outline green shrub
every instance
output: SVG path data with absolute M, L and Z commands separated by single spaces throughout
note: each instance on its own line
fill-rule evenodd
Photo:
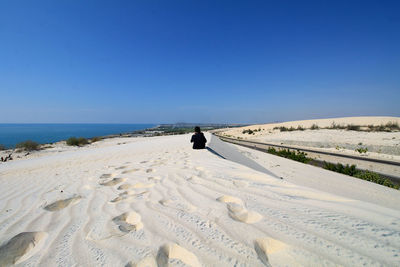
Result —
M 358 170 L 355 165 L 348 165 L 348 164 L 345 166 L 341 164 L 340 163 L 336 164 L 325 162 L 324 163 L 323 168 L 336 172 L 344 174 L 351 176 L 368 181 L 383 185 L 391 188 L 398 189 L 399 189 L 400 186 L 392 183 L 393 182 L 388 179 L 383 177 L 376 173 L 367 170 L 363 171 L 364 170 Z
M 360 154 L 368 152 L 368 148 L 367 147 L 363 148 L 362 147 L 360 148 L 355 149 L 355 151 L 360 153 Z
M 323 168 L 333 171 L 341 173 L 348 175 L 353 176 L 357 173 L 356 166 L 357 165 L 348 165 L 348 164 L 345 166 L 340 163 L 336 164 L 325 162 Z
M 5 150 L 6 150 L 6 147 L 4 145 L 0 144 L 0 151 Z
M 307 163 L 311 161 L 312 159 L 307 157 L 307 154 L 303 152 L 297 151 L 290 151 L 289 149 L 277 150 L 274 148 L 269 148 L 267 151 L 268 153 L 273 154 L 279 156 L 297 161 L 304 163 Z
M 319 128 L 320 127 L 316 124 L 313 124 L 310 129 L 313 130 L 318 130 Z
M 305 130 L 302 126 L 298 125 L 297 130 L 304 131 Z
M 21 142 L 17 144 L 16 143 L 16 148 L 17 148 L 28 151 L 38 150 L 39 149 L 39 145 L 38 143 L 31 140 L 26 140 L 28 141 Z
M 254 131 L 250 129 L 246 129 L 248 130 L 243 130 L 242 133 L 244 134 L 248 133 L 249 134 L 254 134 Z
M 75 146 L 80 146 L 88 144 L 88 140 L 87 139 L 82 137 L 78 138 L 74 137 L 70 137 L 72 138 L 67 139 L 66 143 L 68 144 L 66 145 Z

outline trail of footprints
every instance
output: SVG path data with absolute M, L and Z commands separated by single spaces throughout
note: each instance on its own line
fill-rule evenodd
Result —
M 12 238 L 6 243 L 0 247 L 0 266 L 8 266 L 25 261 L 37 252 L 43 244 L 48 236 L 47 232 L 22 232 Z M 170 266 L 170 263 L 179 261 L 189 266 L 202 266 L 196 255 L 175 243 L 169 243 L 160 247 L 156 257 L 148 256 L 142 259 L 138 262 L 130 262 L 125 266 Z M 240 222 L 250 224 L 255 223 L 261 220 L 262 216 L 256 212 L 247 210 L 242 200 L 238 198 L 230 196 L 221 196 L 215 200 L 226 203 L 229 216 L 233 219 Z M 150 192 L 146 190 L 139 192 L 133 191 L 136 189 L 148 189 L 153 187 L 162 179 L 157 176 L 148 177 L 149 184 L 140 182 L 133 184 L 126 183 L 118 186 L 117 190 L 126 190 L 120 193 L 116 197 L 108 202 L 111 204 L 141 198 L 146 199 Z M 120 231 L 126 233 L 143 230 L 144 226 L 141 220 L 141 215 L 134 211 L 127 211 L 112 219 Z M 267 254 L 267 249 L 272 243 L 272 247 L 284 247 L 285 245 L 279 241 L 268 238 L 258 239 L 254 241 L 254 248 L 261 262 L 266 266 L 270 266 Z M 56 212 L 78 203 L 83 198 L 77 194 L 72 197 L 56 201 L 44 207 L 45 211 Z M 125 182 L 127 178 L 112 178 L 114 174 L 106 173 L 99 177 L 99 185 L 106 187 L 111 187 Z M 115 167 L 115 170 L 123 170 L 120 174 L 127 174 L 139 171 L 141 169 L 126 169 L 127 166 Z M 181 204 L 176 207 L 190 213 L 198 209 L 194 206 Z M 169 199 L 163 199 L 158 202 L 163 206 L 170 206 L 174 202 Z M 149 168 L 144 171 L 149 174 L 156 171 L 153 168 Z M 147 161 L 142 161 L 141 164 L 147 163 Z

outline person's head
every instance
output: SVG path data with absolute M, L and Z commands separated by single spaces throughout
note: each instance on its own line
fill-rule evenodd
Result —
M 201 131 L 199 126 L 196 126 L 194 129 L 194 130 L 196 133 L 200 133 Z

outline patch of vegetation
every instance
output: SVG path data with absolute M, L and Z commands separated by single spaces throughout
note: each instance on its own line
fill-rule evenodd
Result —
M 307 155 L 305 152 L 295 151 L 290 151 L 289 149 L 277 150 L 274 148 L 269 148 L 267 151 L 268 153 L 282 157 L 290 159 L 304 163 L 307 163 L 311 161 L 312 159 L 307 157 Z
M 242 133 L 244 134 L 248 133 L 249 134 L 254 134 L 254 131 L 250 129 L 246 129 L 248 130 L 243 130 Z
M 368 125 L 367 127 L 367 131 L 385 132 L 400 131 L 400 128 L 398 123 L 396 122 L 389 122 L 384 125 L 383 124 L 379 125 Z
M 83 137 L 78 138 L 74 137 L 71 137 L 66 141 L 67 145 L 74 146 L 81 146 L 85 145 L 89 143 L 87 139 Z
M 305 129 L 300 125 L 298 125 L 297 130 L 304 131 Z
M 316 124 L 313 124 L 310 129 L 313 130 L 318 130 L 319 128 L 320 127 Z
M 92 143 L 97 142 L 102 140 L 102 138 L 100 137 L 94 137 L 90 139 L 91 144 Z
M 341 163 L 336 164 L 325 162 L 323 168 L 336 172 L 344 174 L 361 179 L 372 182 L 392 188 L 397 189 L 397 191 L 400 187 L 399 185 L 395 184 L 391 181 L 389 179 L 385 178 L 378 174 L 367 170 L 358 170 L 355 165 L 348 165 L 339 164 Z
M 163 133 L 167 135 L 185 134 L 189 133 L 193 133 L 193 129 L 192 127 L 190 128 L 170 128 L 162 129 Z M 206 130 L 204 127 L 202 130 Z
M 4 145 L 0 144 L 0 151 L 5 150 L 6 150 L 6 147 Z
M 367 147 L 363 148 L 362 147 L 360 148 L 355 149 L 355 151 L 360 153 L 360 154 L 368 152 L 368 148 Z
M 397 122 L 389 122 L 384 126 L 387 128 L 391 130 L 391 131 L 396 130 L 400 130 L 400 128 Z
M 16 148 L 27 151 L 39 150 L 39 146 L 40 146 L 38 143 L 31 140 L 26 140 L 28 141 L 21 142 L 17 144 L 16 143 Z
M 360 127 L 361 126 L 357 125 L 349 124 L 351 125 L 347 125 L 346 128 L 347 130 L 360 131 Z
M 259 129 L 253 129 L 255 130 L 250 129 L 244 130 L 241 132 L 244 134 L 248 133 L 249 134 L 255 134 L 256 132 L 260 132 L 261 130 L 261 128 L 257 128 Z
M 337 124 L 334 122 L 332 122 L 331 126 L 326 129 L 346 129 L 346 126 L 338 124 Z

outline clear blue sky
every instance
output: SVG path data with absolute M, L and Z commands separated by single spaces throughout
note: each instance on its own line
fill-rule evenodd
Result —
M 400 1 L 233 1 L 150 0 L 136 1 L 24 1 L 0 0 L 0 122 L 88 122 L 141 123 L 202 122 L 252 123 L 343 116 L 374 115 L 400 116 Z

